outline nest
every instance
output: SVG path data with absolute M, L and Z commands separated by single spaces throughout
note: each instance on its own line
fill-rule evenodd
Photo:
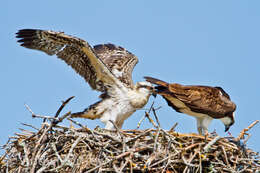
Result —
M 29 131 L 21 129 L 22 133 L 16 133 L 16 136 L 10 137 L 7 143 L 1 148 L 5 150 L 5 154 L 0 159 L 0 170 L 3 172 L 15 173 L 54 172 L 124 172 L 177 172 L 260 172 L 260 167 L 259 154 L 245 147 L 246 140 L 244 136 L 248 135 L 247 131 L 259 122 L 257 120 L 247 128 L 243 129 L 238 137 L 221 137 L 216 134 L 212 134 L 208 136 L 204 136 L 193 134 L 181 134 L 174 131 L 174 127 L 168 131 L 161 129 L 158 121 L 154 129 L 138 130 L 120 130 L 115 126 L 116 130 L 112 131 L 99 128 L 92 130 L 69 118 L 70 112 L 58 118 L 58 116 L 61 110 L 69 100 L 69 98 L 60 108 L 55 116 L 51 117 L 36 115 L 28 108 L 32 113 L 33 117 L 43 118 L 44 121 L 39 129 L 27 124 L 23 124 L 34 129 Z M 69 120 L 80 128 L 68 127 L 60 125 L 63 120 Z M 147 111 L 145 116 L 151 120 L 148 113 Z M 155 112 L 155 109 L 151 109 Z

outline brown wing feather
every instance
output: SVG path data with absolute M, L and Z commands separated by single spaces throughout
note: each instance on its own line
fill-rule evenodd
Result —
M 181 101 L 194 112 L 202 113 L 210 115 L 216 118 L 220 118 L 231 112 L 235 111 L 236 105 L 231 101 L 229 96 L 223 89 L 219 87 L 201 86 L 186 86 L 174 83 L 170 84 L 161 80 L 150 77 L 145 77 L 146 81 L 150 82 L 157 85 L 156 88 L 158 94 L 162 95 L 167 102 L 169 106 L 170 106 L 177 111 L 180 112 L 180 108 L 171 101 L 171 98 L 176 98 Z
M 197 112 L 208 114 L 214 117 L 215 118 L 220 118 L 231 112 L 234 112 L 236 108 L 235 104 L 231 101 L 229 97 L 226 93 L 226 91 L 224 95 L 223 92 L 219 89 L 214 87 L 204 86 L 185 86 L 178 84 L 170 84 L 169 86 L 169 90 L 173 95 L 174 96 L 180 100 L 192 110 L 192 111 Z
M 99 57 L 116 77 L 127 86 L 133 87 L 132 74 L 133 69 L 138 62 L 138 58 L 136 56 L 125 49 L 121 47 L 113 45 L 114 44 L 102 44 L 94 46 L 94 50 Z
M 108 83 L 114 80 L 113 76 L 109 70 L 101 60 L 96 55 L 94 51 L 88 43 L 78 38 L 66 35 L 62 32 L 57 32 L 40 30 L 30 29 L 23 29 L 18 32 L 16 37 L 21 39 L 17 42 L 21 42 L 21 46 L 28 48 L 42 51 L 50 55 L 56 55 L 63 60 L 69 65 L 80 75 L 89 83 L 92 88 L 100 91 L 104 91 L 105 89 L 104 83 Z

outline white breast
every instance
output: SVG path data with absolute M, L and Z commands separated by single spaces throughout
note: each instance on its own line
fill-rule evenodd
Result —
M 129 99 L 126 97 L 118 97 L 114 98 L 110 98 L 110 103 L 107 107 L 106 113 L 105 111 L 100 119 L 102 122 L 106 124 L 106 129 L 114 129 L 113 123 L 112 125 L 109 121 L 110 120 L 111 120 L 120 128 L 122 127 L 124 120 L 125 120 L 135 112 L 137 110 L 129 103 Z

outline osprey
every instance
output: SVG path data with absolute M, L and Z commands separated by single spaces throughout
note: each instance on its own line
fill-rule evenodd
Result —
M 208 127 L 210 123 L 213 119 L 220 119 L 224 123 L 226 132 L 230 127 L 230 126 L 234 124 L 234 112 L 237 106 L 230 99 L 229 95 L 220 87 L 201 86 L 189 85 L 191 86 L 186 86 L 175 83 L 170 84 L 166 82 L 150 77 L 145 77 L 146 81 L 157 85 L 155 88 L 157 93 L 162 96 L 173 109 L 178 112 L 187 114 L 193 116 L 197 119 L 197 127 L 199 134 L 208 134 Z
M 56 55 L 70 66 L 89 83 L 92 89 L 102 92 L 100 96 L 101 100 L 89 106 L 88 108 L 81 112 L 73 113 L 70 117 L 78 117 L 90 119 L 94 119 L 99 118 L 104 123 L 106 129 L 113 129 L 115 123 L 120 129 L 122 126 L 124 121 L 137 110 L 145 106 L 152 92 L 152 85 L 147 82 L 139 82 L 134 86 L 131 75 L 133 70 L 139 59 L 133 54 L 121 47 L 110 44 L 105 44 L 97 45 L 92 48 L 87 42 L 81 39 L 67 35 L 62 32 L 58 32 L 34 29 L 22 29 L 24 30 L 19 30 L 16 37 L 20 39 L 21 46 L 42 51 L 50 55 Z

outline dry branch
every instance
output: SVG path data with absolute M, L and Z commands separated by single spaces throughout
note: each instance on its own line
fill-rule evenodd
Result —
M 255 121 L 246 128 L 241 131 L 237 139 L 237 140 L 244 139 L 244 137 L 247 131 L 248 131 L 254 126 L 258 123 L 259 123 L 259 120 L 257 120 Z

